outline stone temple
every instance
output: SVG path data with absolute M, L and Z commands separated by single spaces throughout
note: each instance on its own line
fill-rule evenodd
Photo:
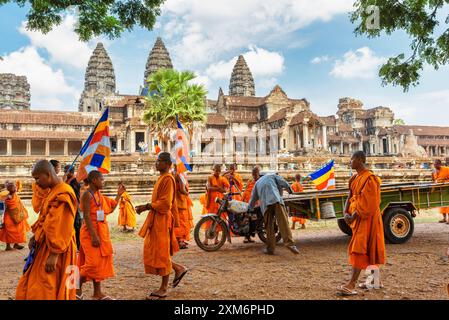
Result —
M 217 100 L 206 99 L 207 122 L 197 126 L 201 129 L 192 139 L 192 151 L 197 152 L 206 150 L 215 154 L 232 155 L 264 151 L 267 155 L 274 150 L 281 155 L 286 154 L 294 156 L 346 156 L 357 150 L 363 150 L 370 156 L 409 156 L 416 157 L 449 156 L 449 127 L 394 125 L 394 113 L 387 106 L 365 107 L 361 101 L 347 97 L 338 100 L 335 115 L 321 116 L 314 113 L 312 104 L 305 98 L 290 98 L 278 84 L 265 95 L 256 96 L 254 78 L 243 56 L 239 56 L 232 72 L 227 96 L 220 88 Z M 93 52 L 86 69 L 84 89 L 79 100 L 79 112 L 49 112 L 30 109 L 30 89 L 25 77 L 0 73 L 0 156 L 71 156 L 76 155 L 96 123 L 103 107 L 110 106 L 111 144 L 113 153 L 117 155 L 131 155 L 140 152 L 142 144 L 147 144 L 151 153 L 158 136 L 149 132 L 148 126 L 141 120 L 145 106 L 144 87 L 138 90 L 138 95 L 117 94 L 113 64 L 103 44 L 99 43 Z M 160 68 L 173 68 L 169 53 L 162 40 L 158 37 L 149 55 L 143 74 L 144 79 Z M 231 140 L 217 142 L 218 132 L 224 136 L 230 128 L 234 134 Z M 257 133 L 275 131 L 277 136 L 262 136 Z M 174 143 L 169 141 L 167 145 L 157 142 L 166 150 L 170 150 Z M 249 137 L 248 132 L 256 133 Z

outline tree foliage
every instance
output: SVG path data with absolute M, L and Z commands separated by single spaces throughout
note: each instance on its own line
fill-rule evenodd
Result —
M 160 137 L 166 140 L 168 133 L 177 127 L 176 122 L 176 116 L 188 128 L 190 135 L 193 127 L 193 122 L 197 121 L 204 122 L 206 118 L 205 109 L 206 91 L 203 85 L 193 84 L 189 82 L 195 78 L 195 73 L 188 71 L 179 72 L 172 69 L 160 69 L 148 78 L 148 92 L 146 108 L 144 112 L 143 119 L 149 126 L 151 131 L 158 133 Z
M 105 35 L 111 39 L 119 37 L 126 30 L 131 31 L 136 24 L 151 31 L 160 13 L 160 7 L 165 0 L 52 0 L 0 0 L 0 6 L 10 2 L 16 3 L 22 7 L 29 7 L 29 11 L 27 15 L 27 28 L 30 30 L 39 31 L 45 34 L 52 30 L 52 28 L 60 24 L 67 13 L 74 12 L 77 18 L 77 23 L 75 31 L 79 36 L 80 40 L 86 41 L 95 36 Z
M 411 54 L 401 53 L 394 57 L 390 57 L 386 64 L 382 66 L 379 72 L 383 85 L 391 84 L 395 86 L 400 86 L 407 92 L 411 86 L 418 86 L 421 72 L 426 63 L 436 69 L 448 63 L 449 51 L 449 16 L 438 22 L 438 13 L 444 11 L 443 7 L 449 4 L 449 0 L 357 0 L 354 5 L 356 9 L 352 14 L 351 21 L 357 24 L 355 31 L 356 35 L 366 35 L 371 38 L 378 37 L 385 33 L 389 35 L 396 31 L 404 30 L 411 40 L 410 46 Z M 379 10 L 379 26 L 374 28 L 372 23 L 374 10 L 372 6 L 376 6 Z M 443 28 L 439 25 L 443 23 Z
M 395 119 L 393 123 L 395 125 L 405 125 L 405 121 L 402 119 Z

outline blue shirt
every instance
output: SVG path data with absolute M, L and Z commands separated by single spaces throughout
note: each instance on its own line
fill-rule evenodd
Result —
M 260 206 L 262 214 L 267 210 L 267 206 L 277 203 L 284 205 L 282 194 L 283 194 L 283 189 L 286 189 L 289 193 L 293 193 L 290 186 L 288 182 L 280 176 L 275 174 L 269 174 L 271 175 L 266 175 L 259 178 L 254 187 L 251 195 L 251 199 L 249 203 L 249 207 L 253 208 L 258 199 L 260 202 Z

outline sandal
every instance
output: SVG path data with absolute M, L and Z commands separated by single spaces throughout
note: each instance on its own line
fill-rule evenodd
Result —
M 175 278 L 172 283 L 172 288 L 176 288 L 179 284 L 182 279 L 189 270 L 190 269 L 186 269 L 184 272 L 179 275 L 179 277 L 175 277 Z
M 338 292 L 336 292 L 342 296 L 353 296 L 358 294 L 359 293 L 355 290 L 352 290 L 344 286 L 339 286 L 337 289 Z
M 116 300 L 112 298 L 111 297 L 106 295 L 106 296 L 103 297 L 96 300 Z
M 76 294 L 76 300 L 84 300 L 84 293 L 83 293 L 80 295 Z
M 163 295 L 153 292 L 149 295 L 147 295 L 146 300 L 159 300 L 163 299 L 167 297 L 167 294 Z M 156 298 L 151 298 L 154 297 Z
M 447 223 L 446 219 L 442 219 L 444 220 L 440 220 L 439 223 Z

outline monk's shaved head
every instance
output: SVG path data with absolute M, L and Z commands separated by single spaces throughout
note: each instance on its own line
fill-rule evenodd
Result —
M 161 152 L 160 154 L 159 152 L 158 159 L 160 161 L 164 161 L 170 164 L 172 164 L 171 154 L 167 152 Z
M 366 156 L 364 152 L 362 151 L 357 151 L 353 154 L 352 158 L 355 159 L 359 160 L 360 161 L 364 164 L 366 163 Z
M 213 167 L 214 172 L 216 170 L 220 170 L 221 172 L 221 167 L 223 167 L 219 164 L 215 164 Z
M 32 174 L 36 173 L 37 174 L 49 174 L 53 173 L 56 174 L 56 173 L 53 166 L 49 161 L 45 160 L 38 160 L 33 167 L 32 172 Z
M 91 182 L 95 179 L 100 178 L 103 176 L 102 173 L 96 170 L 94 170 L 89 173 L 87 178 L 89 182 Z
M 442 161 L 440 159 L 436 159 L 434 162 L 434 167 L 437 169 L 435 170 L 440 170 L 442 166 Z

